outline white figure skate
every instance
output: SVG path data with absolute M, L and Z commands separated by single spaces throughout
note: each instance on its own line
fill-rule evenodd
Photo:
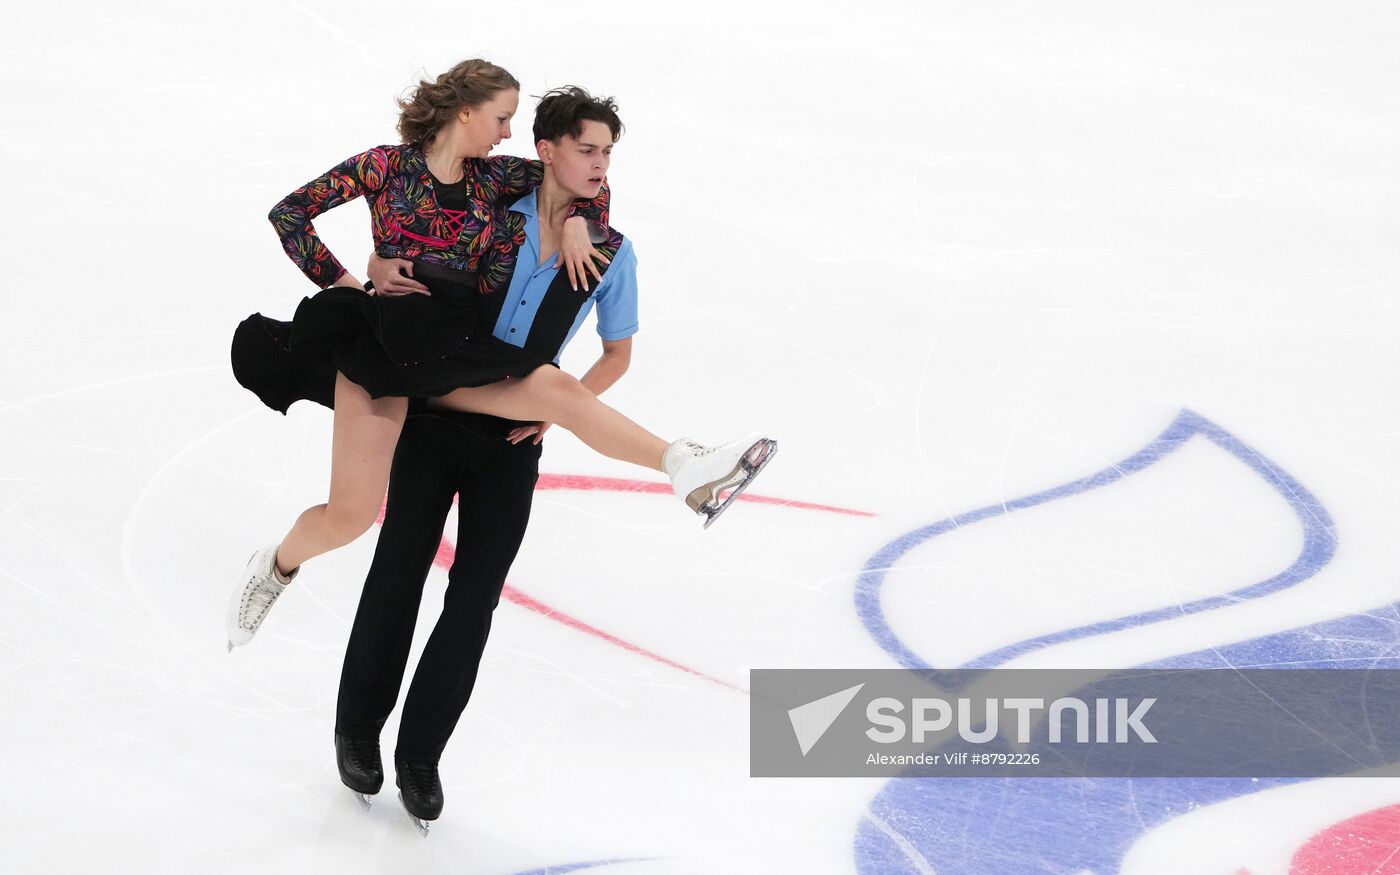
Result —
M 669 445 L 663 456 L 663 469 L 671 479 L 674 490 L 695 513 L 705 517 L 704 528 L 708 528 L 744 490 L 777 452 L 777 443 L 759 432 L 753 432 L 740 439 L 710 448 L 687 439 L 681 439 Z
M 228 650 L 248 643 L 256 633 L 272 606 L 295 576 L 297 571 L 285 576 L 277 570 L 275 563 L 277 544 L 258 551 L 252 556 L 239 578 L 230 598 L 227 613 Z

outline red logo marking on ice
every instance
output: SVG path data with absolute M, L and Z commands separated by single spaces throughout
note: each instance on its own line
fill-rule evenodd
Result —
M 690 667 L 620 638 L 544 603 L 507 584 L 502 591 L 502 598 L 538 614 L 635 654 L 725 687 L 747 693 L 743 688 Z M 557 489 L 671 494 L 670 485 L 645 481 L 575 475 L 546 475 L 539 476 L 536 491 Z M 874 517 L 873 513 L 838 507 L 793 501 L 745 493 L 738 500 L 848 515 Z M 455 558 L 455 547 L 444 537 L 440 543 L 433 564 L 449 570 Z M 382 505 L 376 523 L 383 524 L 385 509 Z
M 1290 875 L 1390 875 L 1400 872 L 1400 804 L 1369 812 L 1331 826 L 1310 838 L 1294 855 L 1289 871 Z

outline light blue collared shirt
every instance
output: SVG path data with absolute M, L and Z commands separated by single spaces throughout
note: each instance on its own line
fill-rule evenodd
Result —
M 541 303 L 558 272 L 552 257 L 541 267 L 540 238 L 536 194 L 532 192 L 511 205 L 510 210 L 524 214 L 526 239 L 517 256 L 515 267 L 493 333 L 497 338 L 517 346 L 524 346 Z M 571 341 L 596 302 L 598 311 L 597 333 L 605 341 L 621 340 L 631 336 L 639 330 L 637 295 L 636 258 L 631 241 L 625 238 L 603 273 L 601 283 L 590 277 L 590 284 L 597 282 L 590 296 L 580 307 L 574 321 L 554 358 L 557 364 L 564 347 Z

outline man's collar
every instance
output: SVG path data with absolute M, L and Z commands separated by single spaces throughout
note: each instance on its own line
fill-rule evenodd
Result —
M 517 212 L 527 216 L 537 218 L 537 190 L 531 192 L 518 200 L 509 207 L 510 211 Z

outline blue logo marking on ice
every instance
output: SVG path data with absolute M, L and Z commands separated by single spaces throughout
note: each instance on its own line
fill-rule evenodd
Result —
M 866 684 L 862 683 L 789 710 L 788 715 L 804 758 Z
M 1338 545 L 1332 519 L 1319 500 L 1290 474 L 1225 429 L 1190 409 L 1182 409 L 1168 427 L 1143 449 L 1113 465 L 1085 477 L 1022 498 L 1006 500 L 927 525 L 896 538 L 867 561 L 855 588 L 855 606 L 859 617 L 875 641 L 903 667 L 928 671 L 930 679 L 941 685 L 942 674 L 896 634 L 884 612 L 881 600 L 887 574 L 913 549 L 940 536 L 976 523 L 1109 486 L 1162 461 L 1194 438 L 1204 438 L 1244 464 L 1270 485 L 1296 514 L 1305 540 L 1294 564 L 1277 575 L 1232 591 L 1032 637 L 980 656 L 961 666 L 965 669 L 990 669 L 1042 648 L 1180 618 L 1185 615 L 1231 607 L 1293 587 L 1311 577 L 1331 561 Z
M 993 780 L 891 782 L 873 801 L 854 841 L 857 872 L 956 871 L 964 875 L 1002 875 L 1011 861 L 1034 861 L 1040 869 L 1102 875 L 1119 872 L 1125 854 L 1148 832 L 1193 809 L 1290 783 L 1298 779 L 1007 779 Z M 902 535 L 869 561 L 856 591 L 856 607 L 875 640 L 903 666 L 927 670 L 926 661 L 896 636 L 880 609 L 880 592 L 886 572 L 915 546 L 955 528 L 1109 485 L 1164 459 L 1194 436 L 1202 436 L 1241 461 L 1279 493 L 1299 517 L 1305 542 L 1293 565 L 1279 574 L 1231 593 L 1036 636 L 978 657 L 963 668 L 991 668 L 1032 651 L 1063 642 L 1144 626 L 1183 614 L 1217 609 L 1282 591 L 1314 576 L 1333 559 L 1338 544 L 1332 518 L 1321 502 L 1294 477 L 1222 427 L 1189 410 L 1182 410 L 1168 428 L 1139 452 L 1103 471 L 1046 491 L 963 514 Z M 1372 611 L 1159 660 L 1140 668 L 1368 668 L 1394 656 L 1400 624 L 1400 602 Z M 947 826 L 932 815 L 945 811 L 961 811 L 957 826 Z

